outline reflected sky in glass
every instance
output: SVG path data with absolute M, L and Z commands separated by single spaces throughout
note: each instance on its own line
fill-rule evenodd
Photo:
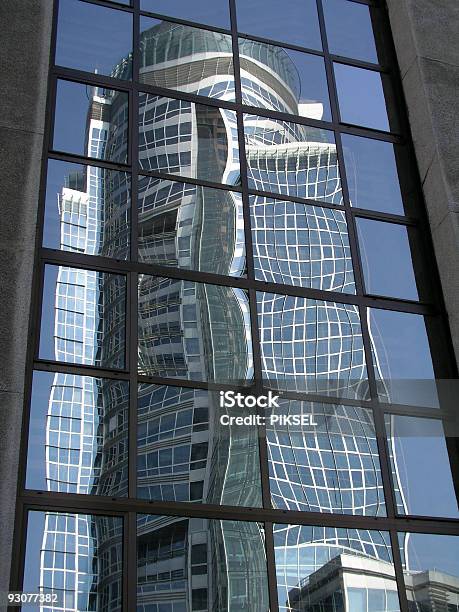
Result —
M 261 507 L 261 481 L 258 451 L 258 432 L 255 426 L 221 426 L 220 416 L 247 416 L 247 408 L 220 408 L 218 392 L 178 387 L 144 384 L 139 385 L 137 443 L 137 494 L 140 498 L 159 501 L 177 501 Z
M 141 10 L 157 13 L 166 16 L 174 17 L 213 26 L 230 29 L 230 25 L 229 4 L 228 0 L 213 0 L 210 2 L 207 0 L 194 0 L 191 2 L 188 0 L 140 0 Z
M 288 43 L 314 49 L 322 48 L 316 4 L 315 0 L 288 0 L 288 11 L 285 5 L 275 0 L 237 0 L 237 24 L 239 32 L 250 34 L 276 41 Z
M 148 275 L 141 275 L 139 281 L 139 374 L 224 383 L 245 382 L 253 377 L 253 365 L 248 296 L 242 289 L 156 277 Z
M 234 74 L 231 36 L 229 35 L 166 21 L 161 21 L 141 16 L 140 27 L 140 82 L 159 87 L 194 93 L 210 97 L 234 101 L 235 95 Z
M 360 218 L 356 218 L 361 257 L 367 293 L 417 301 L 418 295 L 411 256 L 411 251 L 406 226 Z
M 138 514 L 137 519 L 137 594 L 139 602 L 169 600 L 167 593 L 173 593 L 174 612 L 184 612 L 188 610 L 243 610 L 253 612 L 266 612 L 269 607 L 266 561 L 263 525 L 255 522 L 244 522 Z M 172 606 L 160 605 L 157 610 L 172 611 Z M 147 606 L 142 604 L 141 609 L 146 610 Z
M 397 507 L 400 514 L 416 515 L 434 517 L 442 517 L 459 518 L 459 511 L 453 483 L 450 464 L 443 426 L 440 420 L 393 415 L 386 415 L 386 423 L 393 475 L 399 482 L 401 493 L 397 494 Z
M 256 280 L 323 289 L 355 294 L 353 268 L 344 211 L 256 196 L 249 196 L 252 228 L 252 243 L 254 255 L 255 276 Z
M 147 177 L 139 177 L 139 197 L 138 201 L 139 223 L 139 257 L 143 262 L 234 276 L 245 275 L 245 248 L 242 197 L 240 193 Z
M 436 390 L 435 379 L 424 318 L 420 315 L 371 308 L 369 316 L 369 326 L 374 345 L 373 359 L 377 378 L 381 381 L 379 389 L 381 400 L 404 404 L 411 404 L 432 407 L 438 407 L 438 399 Z
M 56 64 L 89 72 L 95 72 L 105 75 L 116 76 L 123 79 L 131 79 L 132 27 L 132 14 L 125 11 L 111 9 L 75 0 L 61 0 L 59 4 L 59 15 L 57 35 Z
M 280 524 L 276 523 L 273 527 L 279 609 L 283 612 L 294 610 L 340 610 L 344 612 L 379 611 L 399 612 L 399 606 L 389 533 L 384 531 L 360 530 L 329 527 L 318 527 Z
M 127 382 L 61 373 L 34 372 L 28 444 L 26 487 L 30 489 L 71 493 L 122 496 L 127 495 L 127 425 L 129 386 Z
M 130 227 L 130 175 L 126 173 L 50 159 L 48 163 L 43 246 L 50 248 L 95 255 L 125 259 L 129 257 Z
M 311 415 L 315 425 L 271 425 L 267 427 L 268 454 L 272 502 L 274 507 L 289 510 L 377 516 L 385 516 L 386 512 L 376 436 L 372 414 L 364 408 L 279 399 L 279 408 L 273 408 L 270 414 L 297 417 Z
M 370 15 L 369 7 L 346 0 L 323 0 L 323 4 L 328 44 L 330 53 L 359 60 L 376 63 L 378 61 Z
M 128 94 L 121 92 L 63 80 L 59 80 L 57 84 L 56 104 L 54 124 L 53 149 L 60 151 L 101 159 L 125 163 L 127 158 L 128 127 L 127 123 L 128 103 Z M 89 133 L 87 132 L 88 114 L 92 120 L 89 123 Z
M 327 83 L 323 58 L 317 56 L 243 38 L 239 38 L 239 52 L 241 71 L 242 100 L 244 104 L 289 113 L 321 120 L 331 120 L 331 115 Z
M 125 276 L 62 266 L 46 265 L 44 281 L 39 356 L 41 358 L 71 363 L 118 368 L 123 368 L 125 360 L 125 322 L 126 280 Z
M 338 96 L 340 116 L 342 122 L 380 130 L 389 131 L 390 129 L 380 73 L 342 64 L 334 63 L 334 70 Z
M 422 572 L 435 570 L 459 578 L 459 537 L 455 536 L 421 533 L 399 533 L 399 542 L 402 547 L 406 539 L 405 547 L 407 552 L 407 556 L 404 560 L 405 569 L 409 572 Z
M 360 208 L 396 214 L 404 214 L 403 204 L 398 176 L 395 148 L 392 143 L 365 138 L 342 134 L 342 139 L 346 171 L 350 195 L 351 205 Z

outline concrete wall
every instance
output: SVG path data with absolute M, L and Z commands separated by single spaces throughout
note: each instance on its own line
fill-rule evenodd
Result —
M 53 0 L 1 0 L 0 5 L 1 34 L 0 39 L 0 142 L 0 292 L 1 297 L 0 320 L 0 591 L 8 591 L 15 508 L 20 435 L 24 396 L 24 380 L 32 279 L 40 172 L 42 153 Z
M 417 159 L 421 177 L 440 275 L 456 356 L 459 364 L 459 119 L 459 2 L 455 0 L 386 0 L 404 89 Z

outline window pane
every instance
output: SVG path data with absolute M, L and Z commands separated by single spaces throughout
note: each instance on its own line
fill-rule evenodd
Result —
M 194 93 L 209 97 L 235 101 L 235 95 L 232 47 L 232 40 L 230 35 L 159 20 L 141 17 L 140 52 L 140 81 L 149 85 Z
M 245 274 L 245 251 L 242 195 L 238 193 L 148 177 L 139 177 L 139 198 L 138 202 L 139 220 L 139 256 L 142 261 L 156 264 L 234 276 L 241 276 Z
M 324 12 L 329 50 L 333 54 L 374 63 L 378 61 L 370 15 L 369 7 L 346 0 L 323 0 Z
M 193 380 L 243 383 L 253 377 L 252 351 L 248 297 L 244 290 L 234 288 L 142 275 L 139 282 L 139 372 L 146 375 L 180 378 Z
M 267 429 L 267 436 L 271 495 L 273 507 L 289 510 L 379 516 L 385 516 L 385 505 L 375 429 L 371 412 L 364 408 L 286 400 L 278 400 L 279 408 L 272 409 L 272 415 L 290 417 L 293 424 L 271 424 Z M 306 420 L 306 425 L 293 423 L 294 418 Z M 308 424 L 306 416 L 310 417 Z
M 338 204 L 342 203 L 341 183 L 335 142 L 333 132 L 271 118 L 266 118 L 254 115 L 244 115 L 244 124 L 249 188 Z
M 436 390 L 435 380 L 424 318 L 419 315 L 371 308 L 369 320 L 370 332 L 374 346 L 373 359 L 376 376 L 379 381 L 379 396 L 382 401 L 388 401 L 393 403 L 410 404 L 432 407 L 438 407 L 438 398 Z
M 404 210 L 398 175 L 397 163 L 395 154 L 397 150 L 391 143 L 343 134 L 342 138 L 346 171 L 350 195 L 351 203 L 355 207 L 397 214 L 404 214 Z
M 247 408 L 220 408 L 219 403 L 219 393 L 187 388 L 142 384 L 139 388 L 137 442 L 138 446 L 137 467 L 137 497 L 151 500 L 221 504 L 232 506 L 261 506 L 261 480 L 258 451 L 258 440 L 257 427 L 248 425 L 225 425 L 220 422 L 221 416 L 247 416 Z
M 322 48 L 316 4 L 314 0 L 290 0 L 287 8 L 276 0 L 252 0 L 248 2 L 244 0 L 236 0 L 238 31 L 274 40 L 298 45 L 309 48 L 318 49 Z
M 368 393 L 367 374 L 358 306 L 266 293 L 257 293 L 258 317 L 261 340 L 262 371 L 264 377 L 274 388 L 359 398 L 366 398 Z
M 376 294 L 411 300 L 418 300 L 418 294 L 411 256 L 411 252 L 407 227 L 400 225 L 361 218 L 356 218 L 361 258 L 365 281 L 366 293 Z
M 459 511 L 452 478 L 450 463 L 442 422 L 438 420 L 394 415 L 386 415 L 386 426 L 392 466 L 393 478 L 395 484 L 398 513 L 403 514 L 459 518 Z
M 171 517 L 151 515 L 137 515 L 137 611 L 144 612 L 166 609 L 170 612 L 184 612 L 190 610 L 246 610 L 252 612 L 266 612 L 269 607 L 263 525 L 253 522 L 222 521 L 207 519 Z M 173 598 L 173 606 L 163 607 L 162 602 L 169 601 Z
M 120 259 L 129 258 L 130 226 L 130 174 L 92 166 L 49 160 L 48 167 L 43 245 L 50 248 Z
M 334 63 L 334 69 L 339 103 L 341 122 L 387 131 L 390 129 L 381 77 L 380 73 L 342 64 Z
M 53 148 L 57 150 L 89 157 L 123 163 L 127 162 L 128 126 L 128 94 L 114 90 L 61 80 L 57 84 L 57 92 L 54 127 Z
M 183 100 L 172 99 L 140 92 L 139 101 L 139 165 L 145 170 L 158 171 L 233 185 L 238 185 L 240 181 L 239 154 L 236 115 L 235 111 L 197 104 Z
M 154 12 L 163 15 L 201 23 L 229 29 L 230 27 L 229 4 L 228 0 L 213 0 L 210 4 L 208 0 L 194 0 L 191 2 L 188 0 L 141 0 L 141 9 L 147 11 Z
M 56 56 L 56 64 L 90 72 L 95 72 L 123 79 L 130 79 L 132 67 L 132 16 L 129 12 L 111 9 L 86 3 L 79 0 L 61 0 L 59 7 L 59 14 Z
M 125 332 L 126 279 L 125 276 L 63 266 L 46 265 L 45 270 L 39 357 L 57 361 L 113 368 L 124 368 Z
M 276 200 L 259 196 L 249 196 L 252 228 L 252 240 L 254 256 L 255 279 L 270 282 L 287 284 L 355 294 L 354 274 L 344 211 L 312 206 L 301 203 Z
M 459 608 L 459 595 L 457 586 L 459 581 L 459 538 L 455 536 L 426 534 L 422 533 L 399 533 L 399 539 L 404 565 L 404 578 L 409 609 L 432 611 L 443 605 L 446 610 L 453 612 Z
M 29 511 L 28 516 L 27 539 L 23 588 L 24 592 L 58 594 L 58 601 L 48 605 L 50 609 L 56 607 L 68 610 L 78 610 L 82 612 L 91 612 L 95 610 L 108 610 L 118 612 L 122 611 L 123 518 L 98 515 Z
M 274 541 L 279 607 L 280 611 L 299 610 L 339 610 L 343 612 L 366 612 L 366 601 L 370 592 L 372 597 L 388 598 L 396 599 L 397 589 L 389 533 L 384 531 L 363 530 L 328 527 L 274 524 Z M 372 612 L 380 612 L 384 610 L 399 611 L 399 606 L 391 608 L 371 608 Z
M 62 373 L 34 372 L 30 418 L 26 486 L 30 489 L 85 494 L 117 496 L 127 496 L 127 441 L 129 387 L 128 382 Z
M 241 73 L 242 101 L 247 105 L 270 109 L 321 120 L 331 120 L 331 115 L 327 83 L 324 62 L 321 57 L 295 51 L 266 43 L 240 38 L 239 43 L 239 50 Z

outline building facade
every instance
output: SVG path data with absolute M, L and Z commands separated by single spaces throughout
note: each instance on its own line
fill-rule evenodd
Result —
M 208 13 L 170 15 L 171 8 L 63 0 L 56 8 L 49 106 L 49 158 L 45 166 L 34 324 L 41 330 L 31 347 L 31 390 L 23 436 L 26 455 L 19 497 L 25 513 L 16 521 L 20 555 L 11 584 L 57 598 L 39 605 L 42 610 L 143 610 L 147 612 L 198 610 L 435 610 L 434 599 L 412 585 L 416 572 L 432 572 L 445 538 L 454 549 L 457 512 L 454 443 L 446 439 L 441 419 L 452 417 L 439 378 L 455 378 L 454 360 L 443 358 L 450 341 L 441 303 L 434 300 L 437 275 L 429 269 L 429 242 L 406 140 L 403 111 L 391 92 L 397 81 L 382 7 L 350 0 L 324 0 L 291 8 L 312 29 L 303 33 L 273 27 L 278 9 L 272 4 L 262 37 L 250 9 L 230 1 L 227 27 L 207 22 Z M 248 395 L 274 390 L 281 398 L 272 416 L 312 416 L 314 426 L 224 425 L 221 416 L 247 417 L 248 408 L 220 406 L 220 389 L 237 389 Z M 416 460 L 427 451 L 435 456 L 431 487 L 446 491 L 446 501 L 426 512 Z M 431 558 L 413 545 L 404 517 L 420 516 L 417 530 L 434 534 Z M 81 33 L 79 23 L 106 19 L 95 46 L 95 32 Z M 110 32 L 132 32 L 135 38 L 126 44 L 111 42 Z M 355 20 L 353 37 L 347 39 L 335 23 Z M 77 31 L 88 49 L 79 55 L 72 46 Z M 450 568 L 442 568 L 445 593 L 451 590 Z M 450 520 L 443 529 L 435 524 L 434 517 Z

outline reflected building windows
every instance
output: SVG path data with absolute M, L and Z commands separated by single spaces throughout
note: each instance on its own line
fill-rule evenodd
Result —
M 138 206 L 139 222 L 139 257 L 143 262 L 232 276 L 245 276 L 245 256 L 244 217 L 241 193 L 146 177 L 140 177 Z
M 365 399 L 368 394 L 368 382 L 359 312 L 357 307 L 351 305 L 266 293 L 257 293 L 258 319 L 260 330 L 263 377 L 268 384 L 279 390 L 288 390 Z
M 250 196 L 250 200 L 255 273 L 256 279 L 274 283 L 303 286 L 317 289 L 347 293 L 355 293 L 354 275 L 345 215 L 343 211 L 258 196 Z
M 222 415 L 234 416 L 245 416 L 245 411 L 239 407 L 222 409 L 219 404 L 219 392 L 161 385 L 142 384 L 139 388 L 138 402 L 137 457 L 137 495 L 141 498 L 160 501 L 187 501 L 238 506 L 261 506 L 261 482 L 258 449 L 258 436 L 256 428 L 249 426 L 223 426 L 220 420 Z
M 142 275 L 139 281 L 139 374 L 224 383 L 243 383 L 253 377 L 252 345 L 247 292 L 241 289 Z
M 265 550 L 263 543 L 263 527 L 257 523 L 148 515 L 137 515 L 137 608 L 142 612 L 161 609 L 166 604 L 169 611 L 204 610 L 243 610 L 249 612 L 267 612 L 269 608 Z
M 340 610 L 344 612 L 371 611 L 400 612 L 389 533 L 381 531 L 274 524 L 274 539 L 279 610 L 287 612 L 295 610 L 300 611 L 321 609 Z M 378 603 L 367 606 L 367 600 Z

